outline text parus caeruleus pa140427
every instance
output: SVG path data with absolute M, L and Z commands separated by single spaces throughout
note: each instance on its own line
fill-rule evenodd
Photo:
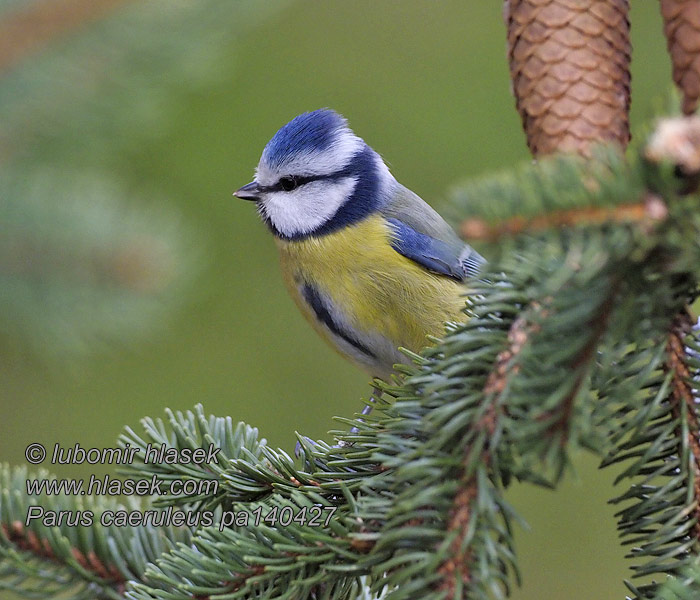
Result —
M 460 240 L 454 231 L 426 202 L 395 180 L 379 155 L 350 130 L 345 119 L 333 111 L 324 109 L 299 115 L 281 128 L 265 146 L 256 171 L 255 180 L 236 191 L 235 197 L 256 202 L 261 217 L 275 236 L 286 286 L 305 317 L 335 349 L 374 376 L 388 379 L 395 363 L 407 362 L 399 347 L 404 347 L 417 352 L 428 343 L 426 335 L 442 336 L 446 321 L 462 321 L 467 281 L 476 275 L 484 259 Z

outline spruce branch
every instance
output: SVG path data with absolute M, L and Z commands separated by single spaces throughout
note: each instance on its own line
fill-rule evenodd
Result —
M 662 220 L 666 215 L 666 208 L 662 200 L 656 195 L 648 194 L 640 202 L 620 205 L 613 208 L 578 208 L 556 211 L 527 219 L 521 216 L 516 216 L 492 225 L 478 218 L 470 218 L 462 224 L 462 233 L 464 237 L 476 241 L 483 240 L 491 242 L 496 241 L 507 235 L 515 235 L 525 233 L 538 233 L 556 227 L 565 227 L 579 225 L 590 225 L 614 222 L 621 223 L 639 223 L 646 227 L 652 226 L 655 221 Z
M 126 596 L 134 600 L 174 597 L 170 591 L 173 579 L 179 580 L 178 593 L 203 599 L 264 597 L 288 600 L 295 598 L 356 598 L 362 588 L 357 573 L 362 571 L 360 554 L 352 548 L 349 534 L 355 520 L 346 513 L 325 511 L 318 527 L 302 526 L 293 520 L 282 527 L 275 522 L 282 515 L 309 515 L 314 507 L 333 508 L 321 495 L 294 493 L 288 498 L 278 497 L 266 505 L 254 503 L 248 506 L 249 523 L 232 528 L 209 528 L 200 531 L 187 546 L 183 545 L 161 558 L 145 575 L 146 585 L 135 584 Z M 323 522 L 329 516 L 328 525 Z
M 638 561 L 633 567 L 636 577 L 645 577 L 653 573 L 668 573 L 680 576 L 688 566 L 697 560 L 697 494 L 693 483 L 696 479 L 695 456 L 692 449 L 698 438 L 696 407 L 686 383 L 688 361 L 684 343 L 691 349 L 695 342 L 687 336 L 689 325 L 687 317 L 672 317 L 678 310 L 670 306 L 663 316 L 657 314 L 648 319 L 642 313 L 637 320 L 640 347 L 631 352 L 629 346 L 617 364 L 604 364 L 599 377 L 608 381 L 598 388 L 601 404 L 610 406 L 608 423 L 615 423 L 618 429 L 612 428 L 610 442 L 614 449 L 603 462 L 603 466 L 625 462 L 627 467 L 617 476 L 617 482 L 632 480 L 631 489 L 611 501 L 626 506 L 618 512 L 619 528 L 624 543 L 635 547 L 628 556 Z M 627 581 L 628 588 L 639 598 L 657 597 L 657 584 L 634 586 Z M 611 383 L 612 376 L 617 379 L 621 387 L 616 391 Z M 674 288 L 669 285 L 664 294 L 673 296 Z
M 27 480 L 56 480 L 46 471 L 29 472 L 24 468 L 11 468 L 7 465 L 0 465 L 0 554 L 2 564 L 0 570 L 0 587 L 15 589 L 27 597 L 44 598 L 68 594 L 72 598 L 97 598 L 112 599 L 123 598 L 127 580 L 140 578 L 148 565 L 177 542 L 183 542 L 190 538 L 189 530 L 169 526 L 157 527 L 150 524 L 138 526 L 100 525 L 100 517 L 107 511 L 146 511 L 149 505 L 131 500 L 125 505 L 100 496 L 53 494 L 29 495 Z M 43 515 L 28 520 L 31 507 L 41 507 Z
M 123 474 L 146 478 L 156 476 L 164 481 L 182 480 L 218 482 L 217 493 L 205 497 L 164 495 L 155 500 L 155 505 L 192 505 L 199 509 L 213 509 L 225 502 L 227 506 L 236 501 L 248 501 L 269 493 L 272 485 L 255 476 L 256 472 L 248 468 L 245 474 L 230 467 L 232 462 L 244 455 L 247 467 L 251 461 L 261 462 L 265 440 L 258 439 L 258 430 L 241 423 L 234 427 L 231 418 L 205 418 L 202 407 L 198 405 L 193 412 L 189 411 L 185 413 L 166 410 L 168 420 L 167 425 L 160 419 L 143 418 L 142 423 L 145 435 L 141 436 L 128 427 L 118 440 L 120 447 L 138 449 L 133 462 L 121 468 Z M 190 451 L 200 449 L 207 451 L 213 447 L 220 449 L 215 460 L 204 463 L 183 463 L 175 460 L 165 462 L 155 458 L 157 450 L 174 450 L 179 457 L 184 450 Z M 149 450 L 152 457 L 148 461 Z
M 643 228 L 653 227 L 658 221 L 663 221 L 667 212 L 663 199 L 650 193 L 644 178 L 648 176 L 638 162 L 634 169 L 615 146 L 598 146 L 591 149 L 592 157 L 587 159 L 574 155 L 557 155 L 539 160 L 536 166 L 523 165 L 510 172 L 474 180 L 452 190 L 452 215 L 470 215 L 460 222 L 459 229 L 465 239 L 494 241 L 520 234 L 541 234 L 554 229 L 579 226 L 602 226 L 609 223 L 631 224 L 636 222 Z M 498 197 L 500 201 L 489 204 L 479 201 L 484 197 Z
M 393 598 L 436 597 L 460 597 L 468 591 L 476 597 L 507 590 L 510 571 L 514 569 L 510 529 L 511 510 L 502 498 L 501 462 L 508 459 L 500 445 L 502 437 L 498 394 L 482 395 L 491 367 L 497 359 L 499 348 L 508 345 L 507 334 L 516 313 L 513 304 L 520 294 L 505 283 L 505 274 L 492 273 L 488 278 L 503 285 L 493 287 L 494 295 L 481 294 L 478 287 L 469 306 L 470 319 L 466 324 L 454 327 L 439 349 L 425 351 L 419 366 L 404 384 L 387 414 L 388 418 L 377 439 L 379 459 L 386 470 L 368 481 L 357 506 L 366 529 L 361 538 L 375 542 L 371 554 L 392 549 L 391 556 L 374 567 L 373 574 L 387 573 L 386 580 L 377 581 L 373 590 L 378 591 L 379 584 L 388 586 Z
M 700 593 L 700 566 L 696 559 L 692 565 L 684 569 L 675 577 L 670 577 L 660 585 L 654 596 L 654 600 L 694 600 Z M 632 585 L 628 583 L 628 589 L 639 598 L 640 595 L 639 590 Z
M 378 401 L 375 414 L 348 421 L 351 430 L 339 434 L 345 445 L 337 446 L 299 436 L 298 457 L 296 461 L 283 450 L 270 448 L 264 439 L 258 438 L 258 430 L 243 423 L 234 425 L 230 417 L 207 417 L 202 406 L 198 404 L 193 411 L 175 412 L 166 409 L 167 420 L 146 418 L 142 420 L 144 435 L 138 434 L 128 426 L 117 442 L 122 448 L 131 447 L 139 450 L 132 463 L 121 468 L 121 473 L 148 479 L 155 475 L 164 481 L 183 480 L 218 482 L 217 493 L 205 497 L 164 495 L 153 501 L 155 506 L 185 506 L 199 510 L 221 508 L 230 509 L 237 505 L 265 499 L 275 494 L 287 497 L 297 491 L 307 491 L 322 495 L 328 499 L 337 498 L 363 484 L 366 476 L 381 471 L 372 454 L 371 447 L 361 447 L 372 428 L 388 405 L 387 401 Z M 162 448 L 180 455 L 183 451 L 219 449 L 216 460 L 205 464 L 181 464 L 177 462 L 144 461 L 148 447 L 152 453 Z

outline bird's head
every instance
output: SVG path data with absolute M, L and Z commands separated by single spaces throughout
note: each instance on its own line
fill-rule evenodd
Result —
M 279 129 L 264 149 L 256 171 L 255 180 L 236 191 L 234 195 L 242 199 L 255 201 L 264 220 L 275 234 L 284 239 L 299 239 L 311 235 L 323 235 L 360 221 L 383 205 L 396 183 L 382 159 L 360 138 L 351 131 L 343 117 L 330 109 L 322 109 L 300 115 Z

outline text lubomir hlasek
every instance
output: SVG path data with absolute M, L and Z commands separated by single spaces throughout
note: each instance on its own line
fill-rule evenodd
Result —
M 144 456 L 140 456 L 142 449 L 132 447 L 128 444 L 121 448 L 83 448 L 78 444 L 72 447 L 65 448 L 56 443 L 53 449 L 51 460 L 51 464 L 132 464 L 138 454 L 140 459 L 146 464 L 207 464 L 217 461 L 217 456 L 221 449 L 212 444 L 207 448 L 188 449 L 188 448 L 178 449 L 161 445 L 148 444 L 143 452 Z

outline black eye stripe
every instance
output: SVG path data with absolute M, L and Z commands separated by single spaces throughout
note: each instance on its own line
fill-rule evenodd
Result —
M 286 191 L 281 182 L 281 180 L 289 177 L 293 177 L 297 187 L 314 181 L 325 180 L 336 180 L 347 176 L 347 173 L 341 171 L 341 172 L 325 175 L 294 176 L 287 176 L 280 178 L 280 180 L 274 184 L 269 186 L 260 186 L 260 190 L 265 192 Z

